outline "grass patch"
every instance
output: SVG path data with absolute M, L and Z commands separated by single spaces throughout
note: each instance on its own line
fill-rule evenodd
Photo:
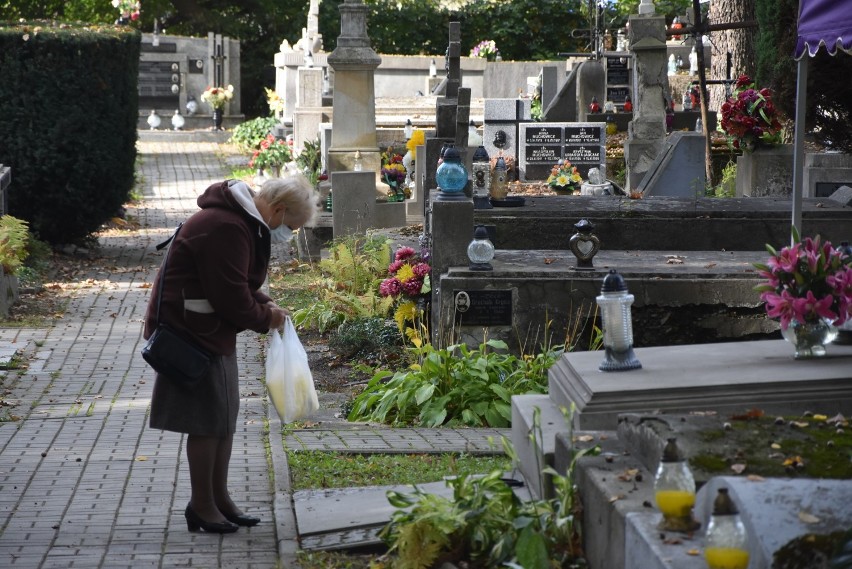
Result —
M 433 454 L 358 454 L 322 451 L 288 451 L 288 461 L 293 491 L 309 489 L 355 487 L 377 485 L 413 484 L 439 481 L 448 476 L 467 474 L 484 474 L 496 470 L 511 470 L 511 462 L 508 456 L 477 456 L 453 453 Z

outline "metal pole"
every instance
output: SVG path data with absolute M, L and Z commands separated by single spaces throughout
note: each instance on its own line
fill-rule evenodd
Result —
M 705 144 L 705 166 L 706 184 L 711 187 L 713 183 L 713 171 L 708 118 L 707 105 L 707 88 L 705 68 L 704 50 L 702 37 L 704 25 L 701 19 L 701 15 L 700 0 L 693 0 L 694 15 L 695 17 L 694 34 L 695 46 L 697 58 L 700 96 L 700 108 L 702 124 L 702 128 Z
M 802 221 L 803 174 L 805 153 L 804 144 L 804 137 L 806 126 L 806 105 L 808 70 L 808 53 L 806 52 L 798 62 L 797 71 L 796 105 L 794 135 L 793 187 L 792 204 L 792 225 L 801 236 Z

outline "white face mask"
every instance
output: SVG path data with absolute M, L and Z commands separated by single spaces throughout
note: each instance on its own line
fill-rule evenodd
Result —
M 270 230 L 271 239 L 273 243 L 284 243 L 289 242 L 292 236 L 292 230 L 283 223 L 276 228 Z

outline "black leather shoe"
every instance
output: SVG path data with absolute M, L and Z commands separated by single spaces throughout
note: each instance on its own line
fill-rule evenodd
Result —
M 236 532 L 240 527 L 228 521 L 222 522 L 208 522 L 203 520 L 188 504 L 185 511 L 185 516 L 189 532 L 196 532 L 200 529 L 210 533 L 218 533 L 223 534 Z
M 237 515 L 222 513 L 228 521 L 239 526 L 252 527 L 256 525 L 261 521 L 260 518 L 253 517 L 242 514 Z

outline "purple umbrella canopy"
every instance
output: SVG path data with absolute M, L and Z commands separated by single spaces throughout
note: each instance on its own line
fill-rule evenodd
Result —
M 848 52 L 852 52 L 852 0 L 800 0 L 797 44 L 794 57 L 798 60 L 805 55 L 806 51 L 812 57 L 816 55 L 821 46 L 825 46 L 828 53 L 832 56 L 836 54 L 838 49 Z

